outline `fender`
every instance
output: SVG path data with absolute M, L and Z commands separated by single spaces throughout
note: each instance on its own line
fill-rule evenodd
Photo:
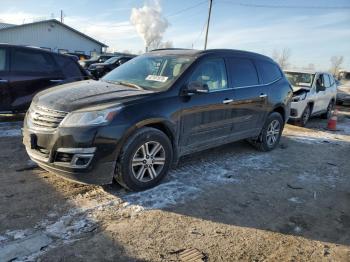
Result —
M 116 161 L 123 147 L 123 146 L 129 137 L 137 130 L 143 127 L 154 127 L 161 130 L 162 131 L 168 136 L 172 144 L 173 150 L 173 166 L 177 164 L 178 160 L 178 137 L 176 128 L 176 124 L 162 117 L 156 117 L 152 118 L 148 118 L 135 123 L 127 129 L 125 133 L 118 143 L 115 156 Z

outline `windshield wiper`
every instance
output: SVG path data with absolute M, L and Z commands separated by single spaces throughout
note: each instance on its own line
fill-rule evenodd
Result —
M 125 85 L 123 86 L 133 87 L 138 89 L 143 90 L 143 88 L 136 84 L 124 81 L 115 81 L 116 84 Z

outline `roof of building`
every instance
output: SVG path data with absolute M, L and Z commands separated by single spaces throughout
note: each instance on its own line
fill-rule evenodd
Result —
M 45 23 L 49 22 L 53 22 L 58 24 L 90 40 L 95 42 L 104 47 L 108 47 L 107 45 L 75 29 L 55 19 L 51 19 L 49 20 L 45 20 L 29 23 L 24 24 L 20 25 L 14 25 L 10 24 L 0 23 L 0 27 L 0 31 L 11 30 L 37 24 Z M 1 25 L 5 25 L 3 26 L 1 26 Z
M 0 22 L 0 30 L 6 28 L 15 26 L 17 25 L 5 23 Z

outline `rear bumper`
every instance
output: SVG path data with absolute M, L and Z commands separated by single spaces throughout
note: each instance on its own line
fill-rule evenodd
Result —
M 350 103 L 350 94 L 338 93 L 336 98 L 337 102 L 339 102 Z

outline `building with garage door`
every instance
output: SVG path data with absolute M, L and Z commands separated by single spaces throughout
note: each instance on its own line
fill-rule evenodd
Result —
M 5 43 L 17 45 L 34 46 L 49 50 L 53 52 L 62 53 L 70 53 L 83 54 L 91 56 L 104 52 L 107 45 L 98 41 L 87 35 L 80 32 L 69 26 L 54 19 L 47 20 L 30 23 L 19 25 L 0 23 L 0 43 Z

